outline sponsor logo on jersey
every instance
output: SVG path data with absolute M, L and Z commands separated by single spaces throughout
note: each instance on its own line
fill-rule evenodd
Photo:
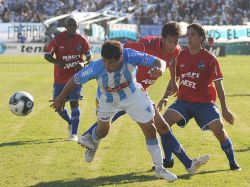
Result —
M 82 72 L 82 76 L 84 77 L 90 75 L 88 74 L 93 73 L 93 69 L 91 68 L 88 69 Z
M 64 49 L 64 46 L 59 46 L 59 49 Z
M 76 67 L 76 65 L 80 62 L 73 62 L 69 63 L 66 63 L 64 67 L 64 69 L 68 69 Z
M 69 62 L 75 60 L 77 60 L 81 58 L 81 55 L 77 54 L 78 55 L 66 55 L 62 56 L 63 61 Z
M 125 82 L 117 86 L 112 88 L 110 87 L 106 87 L 106 90 L 109 92 L 117 92 L 127 87 L 128 85 L 129 87 L 130 81 L 126 82 Z

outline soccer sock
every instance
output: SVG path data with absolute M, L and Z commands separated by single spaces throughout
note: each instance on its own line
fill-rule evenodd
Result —
M 151 156 L 151 158 L 155 166 L 155 170 L 157 171 L 161 171 L 163 168 L 162 154 L 161 151 L 158 141 L 158 139 L 156 138 L 154 139 L 146 139 L 146 141 L 147 149 Z
M 118 119 L 120 117 L 126 113 L 125 111 L 118 111 L 120 112 L 116 113 L 112 119 L 112 123 Z
M 97 122 L 95 122 L 89 129 L 82 134 L 82 136 L 83 136 L 88 133 L 92 134 L 93 129 L 97 127 Z
M 161 140 L 163 148 L 166 157 L 166 151 L 169 156 L 169 152 L 173 152 L 177 158 L 181 161 L 186 168 L 190 168 L 192 163 L 192 161 L 186 154 L 184 150 L 175 137 L 170 130 L 169 132 L 168 132 L 162 136 L 161 135 Z M 168 162 L 169 160 L 170 162 L 170 158 L 166 158 Z
M 101 138 L 96 135 L 96 126 L 92 131 L 92 136 L 94 143 L 99 144 L 101 139 Z
M 234 154 L 233 146 L 231 140 L 228 138 L 225 142 L 221 143 L 221 147 L 222 149 L 225 153 L 228 159 L 229 163 L 230 166 L 235 165 L 237 165 Z
M 67 111 L 68 110 L 64 108 L 64 110 L 63 111 L 59 111 L 58 113 L 64 120 L 68 122 L 68 125 L 71 125 L 71 120 L 69 115 Z
M 79 107 L 74 107 L 76 108 L 72 108 L 71 120 L 72 126 L 72 134 L 75 134 L 76 135 L 78 131 L 78 127 L 80 119 L 80 111 Z

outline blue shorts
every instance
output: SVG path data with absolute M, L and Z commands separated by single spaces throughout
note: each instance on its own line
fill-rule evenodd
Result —
M 178 122 L 177 123 L 178 126 L 183 127 L 187 124 L 190 119 L 194 118 L 196 122 L 202 130 L 209 130 L 209 129 L 208 125 L 212 122 L 221 118 L 220 117 L 219 111 L 216 105 L 212 103 L 191 103 L 184 101 L 180 100 L 176 100 L 168 109 L 170 110 L 174 110 L 175 111 L 183 117 L 183 120 L 182 120 Z
M 73 101 L 82 99 L 84 97 L 81 95 L 82 89 L 82 85 L 79 86 L 78 86 L 66 97 L 66 101 Z M 53 88 L 53 98 L 57 97 L 60 94 L 63 89 L 65 85 L 66 84 L 58 84 L 54 83 Z

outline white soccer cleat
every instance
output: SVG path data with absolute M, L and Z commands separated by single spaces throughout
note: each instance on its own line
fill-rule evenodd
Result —
M 202 156 L 198 158 L 196 158 L 192 160 L 191 166 L 190 168 L 186 168 L 187 171 L 191 174 L 195 174 L 198 168 L 206 163 L 210 158 L 210 156 L 208 155 L 204 155 L 206 156 Z
M 97 152 L 98 144 L 96 148 L 97 149 L 94 149 L 86 148 L 85 153 L 85 161 L 89 163 L 92 162 L 95 156 L 96 150 Z
M 174 174 L 165 169 L 162 169 L 162 170 L 158 172 L 156 170 L 155 174 L 156 172 L 156 177 L 159 178 L 167 180 L 168 182 L 172 182 L 176 180 L 177 178 L 178 177 Z
M 84 147 L 88 148 L 93 149 L 95 148 L 92 136 L 90 133 L 87 133 L 87 134 L 80 136 L 78 140 L 78 144 L 79 144 Z
M 72 134 L 69 139 L 71 141 L 77 142 L 78 140 L 78 136 L 76 134 Z

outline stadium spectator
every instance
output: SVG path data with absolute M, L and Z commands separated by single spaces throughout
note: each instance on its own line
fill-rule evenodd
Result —
M 136 81 L 135 75 L 137 66 L 142 65 L 151 67 L 150 71 L 153 77 L 160 77 L 165 70 L 166 63 L 156 57 L 130 49 L 123 48 L 120 42 L 114 41 L 106 41 L 102 46 L 101 53 L 102 59 L 94 61 L 74 75 L 67 83 L 65 87 L 58 97 L 55 98 L 51 106 L 57 110 L 61 109 L 64 103 L 66 97 L 75 87 L 83 84 L 92 79 L 96 79 L 99 87 L 98 97 L 99 105 L 97 113 L 98 119 L 98 123 L 97 128 L 93 129 L 92 134 L 87 134 L 81 139 L 81 143 L 88 148 L 87 149 L 88 159 L 92 161 L 101 139 L 105 137 L 108 134 L 112 117 L 118 112 L 116 111 L 125 110 L 133 120 L 137 122 L 145 135 L 147 148 L 155 165 L 155 170 L 157 178 L 162 178 L 168 181 L 173 181 L 177 179 L 176 175 L 166 170 L 163 165 L 160 146 L 159 146 L 153 121 L 154 112 L 154 108 L 149 98 L 141 89 L 141 86 Z
M 223 79 L 219 64 L 215 56 L 203 48 L 204 42 L 206 39 L 205 31 L 201 25 L 193 23 L 187 27 L 187 33 L 188 47 L 182 51 L 180 53 L 177 58 L 176 74 L 179 78 L 179 88 L 177 100 L 167 109 L 163 116 L 167 123 L 171 126 L 177 123 L 178 126 L 183 127 L 187 124 L 190 119 L 194 118 L 199 126 L 202 130 L 211 130 L 220 143 L 222 149 L 225 153 L 228 159 L 231 170 L 241 170 L 235 159 L 232 142 L 224 129 L 222 120 L 218 109 L 215 104 L 216 96 L 216 91 L 219 98 L 223 118 L 232 126 L 235 120 L 233 115 L 227 107 L 225 95 L 222 80 Z M 168 96 L 168 88 L 166 91 L 162 99 L 158 105 L 159 110 L 162 110 L 163 103 L 166 104 L 166 99 Z M 165 159 L 171 160 L 171 154 L 166 154 L 170 156 Z
M 88 0 L 43 0 L 25 0 L 21 1 L 9 0 L 0 4 L 0 16 L 3 22 L 36 22 L 43 21 L 49 18 L 72 12 L 72 11 L 76 10 L 87 12 L 94 12 L 99 10 L 106 6 L 111 6 L 111 10 L 122 13 L 134 13 L 137 23 L 146 24 L 153 24 L 159 17 L 160 19 L 158 23 L 159 25 L 166 22 L 175 21 L 179 22 L 184 21 L 191 23 L 195 22 L 208 25 L 233 25 L 244 24 L 250 21 L 250 1 L 234 0 L 236 1 L 210 0 L 205 1 L 199 0 L 194 1 L 192 0 L 161 0 L 163 1 L 155 0 L 115 0 L 117 1 L 109 0 L 94 0 L 96 1 Z M 33 19 L 33 17 L 38 17 L 39 14 L 39 18 Z
M 162 37 L 149 36 L 141 39 L 140 42 L 131 42 L 124 45 L 125 48 L 131 48 L 142 52 L 146 52 L 147 54 L 154 55 L 161 59 L 165 60 L 167 66 L 171 66 L 173 72 L 175 66 L 170 61 L 177 56 L 180 50 L 180 46 L 177 45 L 178 39 L 180 35 L 180 29 L 179 24 L 172 22 L 165 24 L 162 28 Z M 198 168 L 208 160 L 210 156 L 204 156 L 197 159 L 191 160 L 186 154 L 182 147 L 171 132 L 170 128 L 156 108 L 155 109 L 155 114 L 154 118 L 155 126 L 157 130 L 161 137 L 162 145 L 164 152 L 168 153 L 170 151 L 164 151 L 167 149 L 171 149 L 184 165 L 188 172 L 194 174 Z M 148 87 L 154 83 L 156 79 L 150 75 L 150 68 L 143 66 L 139 66 L 136 76 L 138 83 L 140 83 L 145 91 L 146 91 Z M 97 122 L 79 137 L 78 141 L 81 145 L 81 139 L 87 134 L 92 134 L 93 129 L 97 127 Z M 116 113 L 112 119 L 112 123 L 120 117 L 125 114 L 125 111 L 120 111 Z M 168 162 L 163 158 L 163 165 L 165 168 L 169 168 L 173 166 L 173 162 Z M 176 91 L 176 84 L 174 83 L 173 93 Z M 172 78 L 175 82 L 175 74 L 171 73 L 173 77 Z M 92 160 L 86 160 L 90 162 Z
M 81 65 L 83 61 L 83 54 L 88 62 L 91 58 L 90 47 L 88 42 L 85 38 L 75 32 L 78 27 L 78 23 L 72 18 L 66 19 L 66 31 L 61 33 L 53 40 L 48 45 L 45 50 L 44 58 L 48 61 L 54 64 L 54 77 L 53 94 L 53 98 L 57 97 L 63 89 L 66 83 L 70 78 L 73 75 L 77 72 L 77 69 L 81 69 L 82 67 Z M 79 122 L 80 118 L 80 112 L 78 100 L 80 100 L 82 96 L 81 97 L 82 86 L 78 86 L 66 97 L 70 101 L 71 113 L 71 117 L 68 113 L 65 107 L 61 110 L 57 111 L 60 116 L 68 123 L 69 135 L 69 139 L 72 141 L 77 141 L 78 139 L 77 135 Z M 56 58 L 52 57 L 55 53 Z

